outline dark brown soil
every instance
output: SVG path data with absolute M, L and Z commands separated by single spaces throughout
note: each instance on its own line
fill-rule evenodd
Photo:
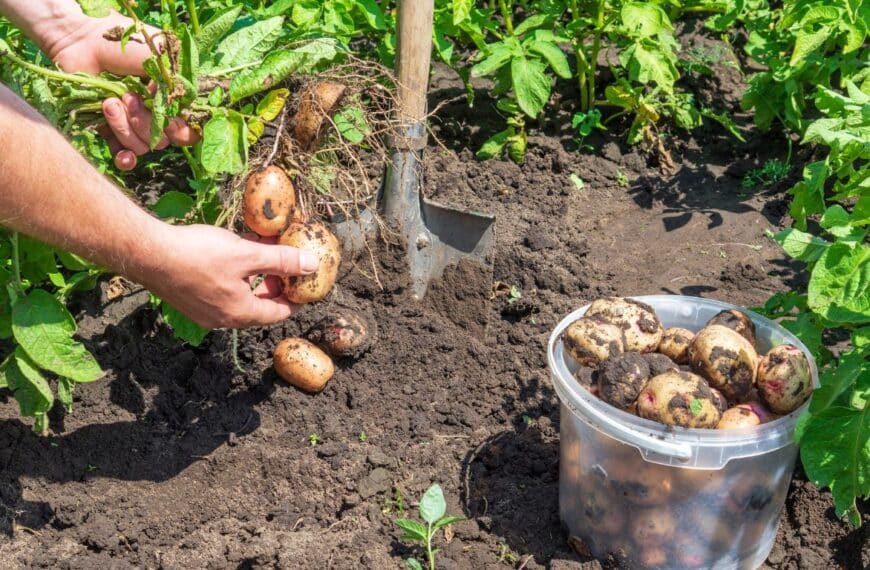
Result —
M 668 139 L 676 173 L 662 174 L 659 155 L 623 145 L 620 127 L 589 142 L 595 150 L 581 153 L 568 132 L 554 130 L 565 118 L 554 116 L 533 136 L 525 165 L 473 159 L 473 150 L 499 124 L 493 101 L 481 92 L 472 111 L 459 102 L 442 109 L 436 131 L 448 147 L 431 147 L 427 155 L 426 192 L 439 200 L 497 214 L 494 279 L 505 285 L 491 301 L 489 276 L 469 265 L 446 272 L 422 305 L 409 301 L 399 250 L 381 256 L 382 291 L 355 270 L 343 279 L 330 303 L 362 310 L 376 319 L 381 341 L 360 361 L 343 363 L 325 391 L 312 397 L 282 384 L 270 367 L 272 349 L 280 339 L 306 331 L 329 307 L 310 307 L 297 319 L 271 328 L 242 331 L 240 338 L 241 375 L 229 359 L 229 333 L 215 332 L 199 349 L 182 345 L 162 326 L 141 290 L 107 303 L 103 292 L 77 299 L 80 334 L 109 373 L 106 379 L 78 388 L 73 414 L 53 413 L 54 433 L 42 439 L 19 420 L 16 403 L 0 391 L 0 555 L 3 568 L 401 568 L 403 558 L 420 552 L 401 543 L 393 518 L 413 515 L 421 493 L 435 480 L 444 487 L 450 513 L 470 519 L 454 525 L 449 541 L 439 538 L 439 569 L 596 568 L 603 564 L 577 555 L 568 544 L 558 519 L 558 401 L 548 379 L 544 350 L 549 331 L 565 313 L 598 296 L 661 293 L 701 295 L 751 307 L 803 280 L 763 232 L 783 225 L 787 183 L 764 193 L 744 193 L 739 182 L 746 169 L 787 151 L 777 136 L 753 138 L 741 145 L 714 127 Z M 870 563 L 867 529 L 854 529 L 834 517 L 830 494 L 816 489 L 797 471 L 768 568 L 866 568 Z M 733 111 L 740 77 L 726 70 L 696 85 L 699 94 Z M 446 100 L 461 91 L 450 74 L 440 72 L 433 82 L 433 100 Z M 560 115 L 572 113 L 571 85 L 563 85 Z M 522 292 L 518 300 L 502 293 L 512 285 Z M 586 183 L 580 190 L 568 178 L 573 173 Z

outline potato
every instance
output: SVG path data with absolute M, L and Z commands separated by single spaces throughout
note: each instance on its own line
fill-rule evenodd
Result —
M 293 184 L 282 168 L 272 165 L 253 172 L 247 177 L 243 199 L 243 217 L 246 226 L 259 235 L 265 237 L 279 236 L 290 223 L 296 210 L 296 197 Z
M 711 387 L 718 389 L 729 400 L 743 401 L 748 395 L 755 381 L 758 357 L 753 345 L 741 335 L 733 330 L 721 325 L 710 325 L 698 332 L 690 348 L 690 363 L 693 370 L 708 380 Z
M 672 551 L 677 561 L 681 567 L 690 569 L 708 567 L 710 566 L 711 559 L 709 547 L 707 541 L 698 539 L 690 532 L 677 531 L 672 541 Z
M 708 321 L 705 327 L 712 325 L 720 325 L 731 329 L 738 333 L 749 341 L 753 348 L 756 346 L 756 331 L 754 322 L 745 314 L 737 310 L 723 310 Z
M 638 397 L 638 416 L 669 425 L 693 428 L 714 428 L 719 421 L 721 414 L 714 402 L 712 393 L 708 384 L 703 378 L 695 374 L 679 371 L 669 371 L 650 379 Z
M 579 484 L 582 480 L 581 463 L 581 445 L 579 439 L 574 439 L 570 441 L 566 438 L 562 438 L 560 452 L 560 476 L 567 482 L 573 485 Z
M 728 401 L 720 391 L 716 389 L 711 387 L 711 392 L 713 396 L 713 400 L 714 404 L 720 412 L 720 414 L 725 412 L 728 407 Z
M 644 506 L 652 506 L 666 504 L 671 495 L 672 491 L 672 484 L 671 469 L 643 461 L 637 462 L 630 462 L 619 460 L 606 462 L 607 482 L 615 495 L 635 505 Z
M 578 383 L 585 388 L 589 389 L 594 386 L 597 394 L 598 373 L 598 369 L 585 366 L 582 366 L 573 374 Z
M 596 533 L 611 535 L 624 531 L 625 521 L 625 513 L 608 494 L 599 491 L 583 494 L 579 499 L 578 506 L 584 518 L 584 526 L 595 529 Z
M 635 543 L 642 547 L 655 547 L 660 546 L 670 540 L 673 535 L 676 526 L 673 514 L 667 506 L 636 510 L 631 513 L 630 532 Z
M 668 556 L 664 548 L 656 546 L 652 547 L 648 547 L 641 550 L 638 557 L 638 562 L 645 568 L 660 568 L 665 566 L 668 561 Z
M 599 367 L 598 379 L 599 397 L 606 402 L 621 409 L 627 408 L 634 403 L 650 376 L 650 370 L 648 364 L 639 353 L 624 353 L 605 360 Z
M 626 340 L 626 351 L 644 352 L 651 352 L 655 351 L 661 340 L 664 330 L 653 308 L 647 304 L 628 298 L 609 297 L 595 300 L 584 315 L 588 318 L 596 318 L 620 327 L 624 332 Z
M 746 474 L 736 479 L 728 482 L 729 486 L 725 502 L 725 507 L 727 511 L 741 522 L 757 519 L 773 503 L 775 483 L 767 474 Z
M 325 316 L 305 333 L 305 338 L 324 349 L 327 353 L 334 357 L 345 358 L 358 358 L 370 349 L 377 338 L 376 325 L 358 313 L 347 309 L 342 309 Z
M 317 222 L 306 223 L 292 223 L 279 238 L 279 244 L 295 247 L 313 252 L 319 257 L 320 265 L 316 272 L 308 275 L 300 276 L 287 276 L 283 277 L 284 285 L 284 294 L 291 303 L 300 304 L 315 302 L 321 300 L 327 296 L 334 286 L 341 260 L 340 245 L 337 239 L 324 224 Z
M 770 415 L 758 402 L 747 402 L 749 403 L 739 404 L 725 411 L 717 425 L 717 429 L 737 429 L 757 426 L 770 421 Z
M 602 321 L 583 317 L 575 321 L 563 332 L 562 339 L 566 350 L 581 366 L 594 366 L 609 358 L 625 351 L 625 336 L 620 328 L 611 324 Z
M 646 353 L 642 355 L 649 367 L 650 371 L 650 376 L 655 376 L 663 373 L 669 370 L 679 370 L 679 366 L 670 358 L 664 354 L 656 353 Z
M 665 330 L 658 346 L 658 351 L 669 358 L 674 362 L 678 364 L 686 364 L 689 360 L 689 348 L 694 337 L 695 333 L 687 329 L 678 327 L 672 327 Z
M 327 81 L 323 81 L 316 84 L 304 93 L 301 99 L 297 113 L 294 119 L 294 137 L 304 151 L 311 150 L 316 145 L 320 132 L 322 124 L 327 117 L 331 117 L 337 105 L 344 96 L 347 88 L 343 85 Z
M 813 383 L 809 363 L 805 354 L 795 346 L 788 344 L 784 344 L 771 349 L 761 360 L 758 366 L 757 383 L 759 394 L 772 411 L 779 414 L 788 414 L 800 407 L 810 396 L 813 391 Z
M 310 392 L 317 392 L 321 391 L 334 374 L 335 369 L 332 361 L 327 354 L 311 343 L 304 339 L 296 338 L 288 338 L 281 341 L 275 348 L 273 361 L 275 369 L 281 378 L 300 389 Z

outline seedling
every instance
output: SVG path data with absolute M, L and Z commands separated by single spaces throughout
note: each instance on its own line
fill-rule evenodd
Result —
M 451 524 L 465 519 L 461 517 L 446 516 L 446 504 L 441 487 L 436 482 L 425 492 L 420 502 L 419 510 L 421 518 L 425 521 L 425 525 L 415 520 L 399 518 L 395 520 L 395 524 L 404 530 L 405 534 L 400 538 L 405 541 L 421 543 L 425 548 L 426 556 L 429 570 L 435 570 L 435 561 L 438 550 L 432 548 L 432 541 L 438 530 Z M 406 560 L 406 566 L 412 570 L 423 570 L 423 565 L 415 558 L 411 557 Z
M 316 433 L 313 433 L 308 436 L 308 440 L 309 444 L 313 447 L 317 445 L 322 441 L 320 436 Z
M 763 188 L 768 188 L 783 180 L 788 174 L 791 167 L 788 161 L 784 161 L 777 159 L 768 159 L 761 168 L 752 169 L 742 179 L 741 186 L 745 189 L 749 190 L 760 187 Z
M 624 188 L 628 187 L 630 183 L 628 178 L 624 171 L 617 169 L 616 176 L 616 181 L 619 186 Z
M 368 436 L 365 431 L 361 431 L 358 436 L 358 440 L 363 443 L 364 443 L 368 440 Z
M 522 296 L 521 290 L 515 286 L 511 286 L 508 297 L 507 304 L 511 305 L 518 301 Z
M 499 555 L 497 563 L 505 562 L 511 565 L 513 565 L 518 561 L 519 557 L 513 552 L 510 549 L 504 542 L 498 543 L 499 551 Z
M 585 183 L 582 178 L 580 178 L 577 174 L 571 173 L 569 177 L 570 180 L 574 185 L 576 189 L 581 190 L 585 187 Z
M 384 506 L 382 509 L 383 514 L 389 514 L 395 508 L 396 512 L 400 517 L 404 515 L 404 503 L 403 496 L 400 489 L 396 488 L 394 492 L 394 499 L 386 498 L 384 500 Z
M 522 418 L 523 423 L 527 426 L 531 426 L 534 422 L 533 418 L 527 415 L 523 415 Z

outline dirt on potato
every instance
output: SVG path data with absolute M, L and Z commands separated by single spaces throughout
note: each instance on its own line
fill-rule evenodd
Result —
M 579 152 L 568 126 L 578 97 L 569 81 L 557 84 L 555 112 L 532 137 L 525 163 L 474 160 L 473 152 L 502 122 L 485 85 L 478 88 L 474 110 L 458 99 L 442 107 L 433 127 L 446 147 L 430 146 L 426 156 L 426 191 L 433 199 L 497 214 L 494 279 L 518 287 L 522 298 L 491 297 L 491 276 L 463 268 L 445 273 L 423 305 L 410 301 L 399 249 L 380 256 L 381 289 L 355 269 L 341 280 L 326 306 L 311 305 L 280 326 L 241 331 L 239 357 L 245 373 L 236 372 L 229 357 L 230 333 L 215 332 L 198 348 L 174 341 L 138 289 L 109 301 L 104 290 L 75 298 L 80 335 L 108 372 L 106 379 L 77 387 L 73 414 L 52 411 L 53 433 L 45 439 L 32 434 L 8 392 L 0 391 L 0 557 L 4 568 L 140 568 L 187 569 L 346 568 L 399 569 L 412 553 L 392 521 L 398 516 L 415 516 L 419 496 L 435 480 L 444 488 L 450 514 L 468 518 L 437 539 L 439 569 L 594 569 L 616 564 L 579 555 L 561 529 L 558 512 L 559 405 L 546 370 L 545 348 L 550 329 L 571 310 L 600 296 L 663 293 L 698 295 L 751 307 L 805 279 L 763 233 L 786 225 L 789 180 L 765 192 L 747 193 L 739 183 L 746 170 L 787 152 L 780 135 L 752 136 L 742 145 L 714 125 L 690 134 L 674 129 L 666 144 L 677 171 L 663 175 L 657 154 L 623 144 L 628 125 L 615 121 L 609 133 L 587 138 L 594 151 Z M 798 469 L 766 569 L 837 568 L 856 570 L 870 565 L 867 529 L 855 529 L 835 518 L 830 494 L 816 489 Z M 336 375 L 315 397 L 286 386 L 271 369 L 272 351 L 280 339 L 301 334 L 336 306 L 362 310 L 376 319 L 380 342 L 354 364 L 337 363 Z M 728 66 L 717 66 L 715 75 L 691 85 L 700 100 L 739 114 L 740 75 Z M 433 79 L 430 108 L 464 93 L 456 75 L 441 68 Z M 681 39 L 706 45 L 714 40 L 691 33 Z M 797 149 L 793 179 L 807 157 Z M 570 182 L 571 173 L 584 179 L 582 190 Z

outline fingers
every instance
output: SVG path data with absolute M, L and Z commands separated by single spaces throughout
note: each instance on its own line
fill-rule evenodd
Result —
M 122 171 L 129 171 L 134 169 L 137 163 L 136 154 L 129 150 L 124 149 L 115 154 L 114 158 L 114 162 L 117 168 Z
M 188 125 L 180 118 L 175 117 L 170 120 L 165 132 L 166 137 L 174 144 L 178 145 L 187 146 L 192 145 L 199 141 L 200 135 L 197 131 Z
M 280 278 L 276 276 L 271 275 L 265 277 L 263 281 L 253 290 L 254 295 L 260 298 L 267 299 L 272 299 L 282 295 L 282 283 Z
M 264 299 L 252 296 L 245 318 L 248 326 L 263 326 L 273 324 L 284 320 L 293 315 L 296 307 L 290 303 L 284 297 L 277 297 L 273 299 Z
M 319 259 L 317 255 L 311 252 L 283 245 L 266 245 L 251 243 L 247 247 L 251 249 L 246 254 L 246 258 L 251 260 L 246 272 L 247 275 L 263 273 L 269 275 L 285 276 L 290 275 L 305 275 L 315 272 L 319 266 Z
M 127 106 L 119 99 L 114 97 L 105 100 L 102 106 L 103 112 L 109 126 L 121 145 L 125 148 L 132 151 L 137 155 L 142 155 L 150 150 L 148 144 L 141 139 L 131 123 L 131 117 L 129 116 Z M 143 112 L 139 109 L 139 113 Z

